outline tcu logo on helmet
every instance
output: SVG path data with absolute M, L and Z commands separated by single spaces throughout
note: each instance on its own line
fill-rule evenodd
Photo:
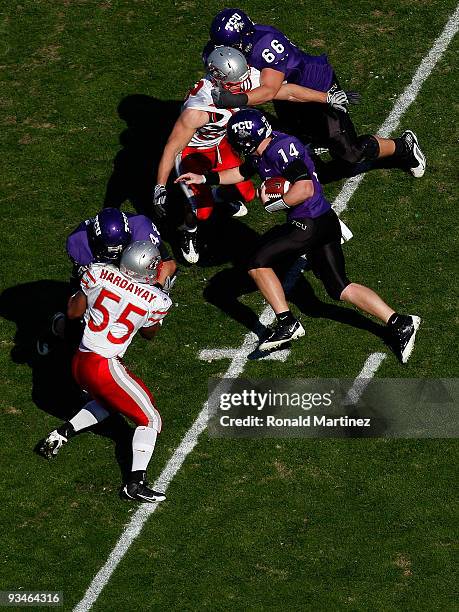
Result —
M 100 236 L 101 234 L 101 230 L 98 215 L 94 218 L 93 229 L 94 227 L 94 233 L 96 236 Z
M 231 31 L 235 31 L 239 32 L 242 31 L 244 24 L 242 16 L 237 13 L 234 13 L 229 19 L 225 25 L 225 30 Z
M 232 128 L 235 133 L 241 132 L 245 132 L 251 130 L 253 126 L 253 122 L 249 120 L 244 120 L 246 121 L 241 121 L 233 125 Z

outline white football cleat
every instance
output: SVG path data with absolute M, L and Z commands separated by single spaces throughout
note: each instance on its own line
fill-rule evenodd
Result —
M 236 201 L 230 203 L 231 210 L 235 212 L 232 212 L 232 217 L 242 217 L 247 215 L 248 214 L 248 210 L 244 203 L 241 201 Z
M 412 175 L 416 178 L 420 178 L 424 175 L 426 167 L 426 159 L 419 146 L 418 140 L 416 134 L 410 130 L 406 130 L 401 136 L 410 151 L 412 159 L 412 166 L 410 166 L 410 171 Z
M 190 231 L 184 230 L 181 237 L 180 244 L 180 248 L 183 256 L 186 261 L 191 264 L 196 264 L 199 260 L 199 253 L 197 245 L 197 230 L 192 232 Z
M 353 234 L 349 227 L 340 219 L 339 220 L 341 231 L 341 244 L 350 240 L 353 236 Z

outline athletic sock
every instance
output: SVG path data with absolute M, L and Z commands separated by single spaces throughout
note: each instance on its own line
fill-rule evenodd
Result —
M 399 137 L 398 138 L 394 138 L 393 140 L 395 144 L 395 148 L 394 157 L 401 158 L 405 158 L 410 156 L 411 152 L 407 145 L 406 141 Z
M 279 324 L 285 325 L 285 324 L 289 325 L 295 322 L 296 320 L 294 316 L 292 315 L 291 311 L 288 310 L 281 313 L 276 314 L 276 317 Z
M 145 472 L 152 456 L 157 438 L 157 430 L 151 427 L 139 426 L 135 429 L 132 444 L 132 450 L 133 454 L 132 465 L 132 472 L 140 471 Z
M 75 435 L 75 430 L 73 426 L 70 422 L 67 422 L 57 428 L 57 432 L 68 440 L 69 439 Z
M 141 470 L 137 470 L 135 471 L 131 471 L 129 481 L 138 483 L 146 480 L 146 472 Z
M 94 400 L 92 400 L 85 405 L 68 423 L 72 428 L 73 432 L 71 435 L 82 430 L 98 424 L 109 416 L 109 412 Z
M 396 324 L 399 316 L 398 313 L 393 313 L 390 317 L 387 322 L 387 326 L 392 326 Z

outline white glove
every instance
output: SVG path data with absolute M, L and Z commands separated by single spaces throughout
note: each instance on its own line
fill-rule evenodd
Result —
M 347 112 L 347 105 L 352 104 L 358 104 L 360 101 L 360 95 L 356 92 L 348 92 L 331 88 L 327 93 L 327 103 L 334 108 L 342 111 Z

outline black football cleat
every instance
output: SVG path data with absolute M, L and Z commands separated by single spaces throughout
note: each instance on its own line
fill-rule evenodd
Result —
M 199 259 L 199 253 L 197 243 L 197 230 L 190 232 L 192 231 L 182 230 L 180 238 L 180 248 L 183 256 L 186 261 L 191 264 L 197 263 Z
M 39 446 L 38 450 L 41 455 L 48 459 L 55 457 L 64 444 L 67 443 L 68 439 L 56 430 L 53 430 L 48 436 Z
M 299 338 L 305 335 L 305 330 L 299 321 L 295 319 L 293 323 L 286 323 L 282 324 L 278 322 L 276 326 L 272 330 L 264 341 L 258 347 L 260 351 L 264 351 L 276 348 L 291 341 Z
M 126 498 L 142 502 L 154 503 L 163 501 L 167 498 L 164 493 L 155 491 L 151 488 L 146 481 L 131 481 L 124 485 L 122 492 Z
M 406 130 L 400 137 L 405 143 L 407 150 L 411 153 L 408 160 L 410 172 L 415 178 L 420 178 L 424 175 L 426 167 L 426 159 L 420 148 L 416 134 L 410 130 Z
M 389 323 L 390 343 L 395 354 L 402 363 L 406 363 L 410 356 L 414 347 L 415 337 L 421 322 L 421 318 L 414 315 L 403 315 L 397 314 L 392 317 Z

